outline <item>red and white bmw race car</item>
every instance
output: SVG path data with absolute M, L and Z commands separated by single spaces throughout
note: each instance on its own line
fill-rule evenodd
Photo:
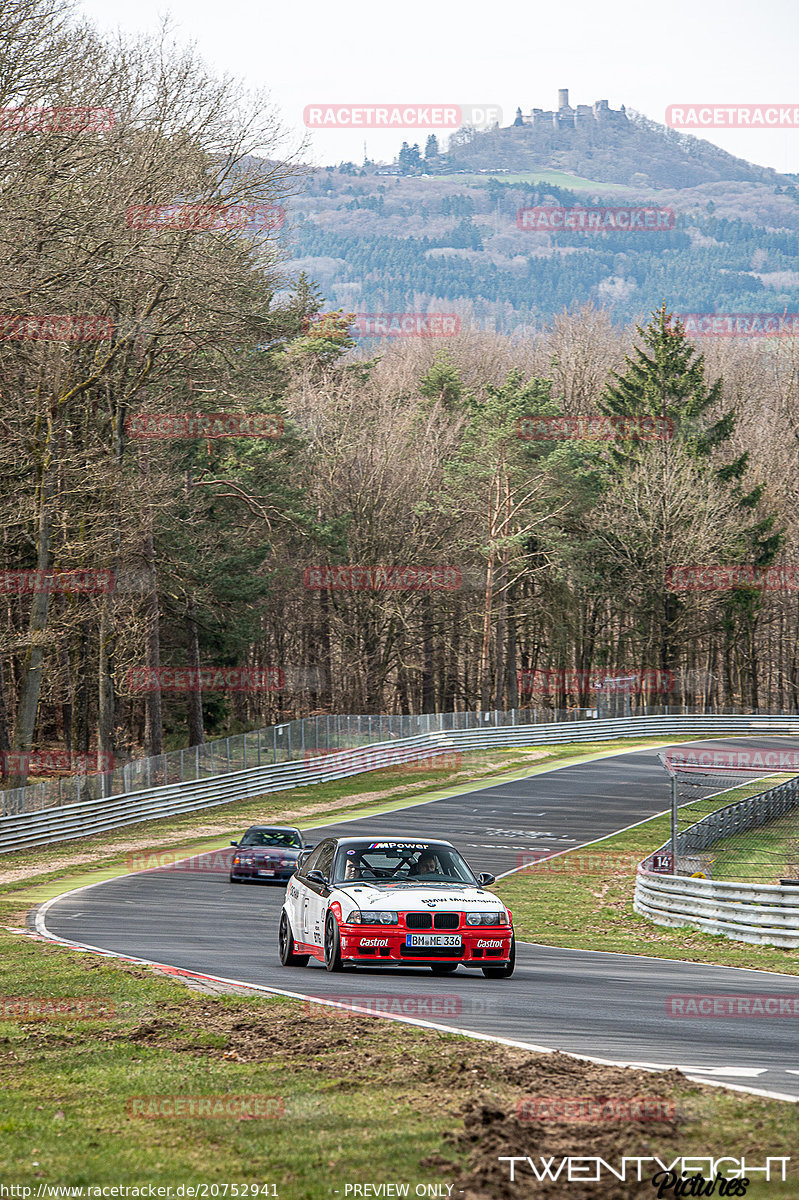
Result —
M 284 966 L 305 966 L 312 956 L 322 962 L 330 972 L 357 965 L 427 965 L 436 973 L 449 974 L 459 965 L 481 969 L 487 977 L 506 978 L 514 973 L 515 945 L 511 914 L 499 898 L 484 889 L 494 881 L 494 875 L 480 874 L 477 878 L 451 843 L 390 836 L 381 838 L 327 838 L 302 859 L 289 884 L 279 926 L 280 959 Z

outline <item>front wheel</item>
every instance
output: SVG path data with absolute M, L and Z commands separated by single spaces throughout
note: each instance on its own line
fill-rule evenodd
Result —
M 493 967 L 482 967 L 483 973 L 487 978 L 508 978 L 513 975 L 515 967 L 515 934 L 511 940 L 509 961 L 501 966 Z
M 286 912 L 282 910 L 279 926 L 279 952 L 282 965 L 302 967 L 306 966 L 310 956 L 295 953 L 294 948 L 295 944 Z
M 337 922 L 333 914 L 329 912 L 325 925 L 324 952 L 325 967 L 330 972 L 339 972 L 343 970 L 339 929 Z

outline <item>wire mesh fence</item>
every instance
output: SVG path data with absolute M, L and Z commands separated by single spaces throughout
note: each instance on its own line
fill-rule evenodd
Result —
M 537 725 L 598 718 L 701 714 L 712 715 L 742 715 L 746 709 L 642 704 L 628 693 L 615 687 L 598 694 L 595 708 L 559 708 L 549 707 L 411 715 L 380 715 L 336 714 L 300 719 L 165 753 L 153 758 L 130 759 L 120 764 L 117 754 L 115 770 L 55 778 L 0 792 L 3 816 L 34 812 L 100 798 L 122 795 L 157 786 L 199 780 L 264 765 L 300 760 L 338 750 L 350 749 L 426 733 L 521 725 Z
M 725 881 L 771 883 L 799 879 L 799 750 L 777 748 L 770 744 L 737 750 L 690 748 L 669 750 L 659 756 L 671 778 L 673 799 L 672 838 L 646 862 L 651 870 Z

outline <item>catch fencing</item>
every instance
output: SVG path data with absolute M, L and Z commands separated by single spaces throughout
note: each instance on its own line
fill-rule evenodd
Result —
M 153 769 L 150 765 L 150 785 L 115 793 L 103 792 L 102 776 L 92 777 L 98 793 L 65 803 L 9 813 L 0 818 L 0 853 L 82 837 L 123 826 L 258 797 L 281 790 L 344 778 L 389 765 L 399 765 L 458 751 L 612 740 L 629 737 L 722 736 L 753 734 L 799 734 L 798 715 L 752 715 L 655 714 L 609 720 L 575 718 L 554 722 L 533 722 L 531 709 L 477 713 L 431 714 L 397 717 L 330 717 L 290 723 L 304 728 L 292 737 L 288 726 L 242 736 L 241 757 L 237 759 L 233 746 L 221 761 L 232 769 L 212 775 L 153 784 Z M 270 748 L 266 734 L 273 734 L 272 752 L 264 763 L 264 747 Z M 194 750 L 183 752 L 189 759 Z
M 670 855 L 672 844 L 668 841 L 644 861 L 637 873 L 634 906 L 636 911 L 658 924 L 676 927 L 693 926 L 708 932 L 747 942 L 793 948 L 799 947 L 799 879 L 786 884 L 752 883 L 653 872 L 650 867 L 655 858 Z M 677 836 L 677 870 L 702 865 L 701 854 L 729 836 L 764 827 L 799 807 L 799 778 L 793 778 L 761 793 L 743 799 L 712 812 Z

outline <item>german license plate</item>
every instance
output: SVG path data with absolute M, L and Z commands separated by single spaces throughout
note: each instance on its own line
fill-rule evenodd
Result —
M 258 869 L 258 876 L 270 876 L 270 877 L 275 875 L 275 869 Z
M 457 935 L 423 934 L 406 934 L 406 946 L 411 947 L 437 947 L 460 948 L 462 944 L 461 937 Z

